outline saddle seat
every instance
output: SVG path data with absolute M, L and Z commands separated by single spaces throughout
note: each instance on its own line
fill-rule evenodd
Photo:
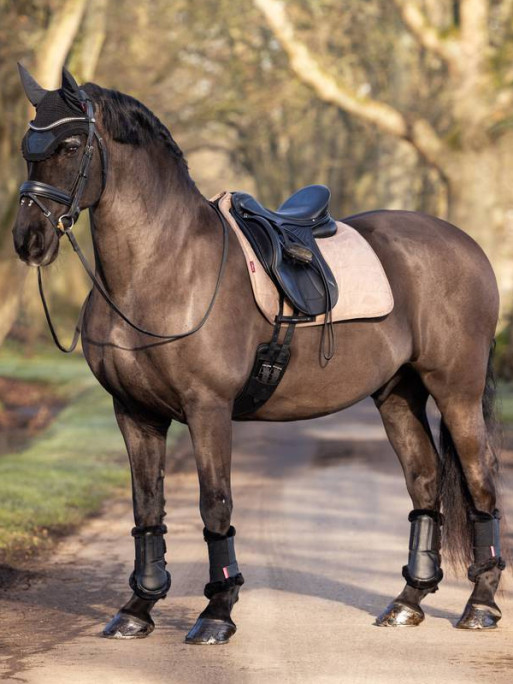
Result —
M 337 225 L 329 213 L 330 190 L 325 186 L 311 185 L 297 191 L 275 211 L 267 209 L 248 193 L 234 192 L 231 196 L 232 213 L 240 228 L 252 246 L 260 262 L 279 290 L 292 304 L 296 310 L 307 317 L 314 317 L 323 313 L 327 314 L 336 304 L 338 297 L 338 287 L 332 272 L 317 245 L 316 238 L 325 238 L 336 234 Z

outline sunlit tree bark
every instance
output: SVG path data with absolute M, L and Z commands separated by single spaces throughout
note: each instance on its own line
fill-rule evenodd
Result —
M 468 231 L 481 243 L 494 263 L 506 304 L 510 306 L 513 289 L 510 263 L 513 252 L 513 168 L 511 122 L 511 106 L 513 99 L 511 72 L 504 57 L 504 44 L 497 44 L 497 36 L 490 28 L 490 5 L 488 0 L 459 0 L 450 31 L 441 32 L 431 24 L 418 0 L 392 0 L 407 27 L 423 49 L 430 51 L 444 62 L 448 75 L 443 97 L 450 123 L 441 130 L 433 122 L 423 117 L 407 117 L 395 107 L 370 96 L 363 96 L 339 74 L 335 74 L 323 65 L 323 56 L 311 52 L 306 40 L 299 37 L 290 16 L 290 3 L 286 5 L 278 0 L 254 0 L 254 4 L 262 11 L 271 30 L 289 57 L 291 67 L 299 79 L 311 87 L 321 99 L 345 110 L 354 116 L 372 123 L 382 131 L 407 141 L 446 178 L 449 188 L 449 219 Z M 512 3 L 508 2 L 495 12 L 494 20 L 505 36 L 511 23 Z
M 2 295 L 0 299 L 0 345 L 16 319 L 25 286 L 33 295 L 25 298 L 34 322 L 34 335 L 42 324 L 41 312 L 37 302 L 34 279 L 29 279 L 26 284 L 29 269 L 18 261 L 12 248 L 11 237 L 9 228 L 14 216 L 13 206 L 16 202 L 17 188 L 21 179 L 22 167 L 19 162 L 19 153 L 14 156 L 12 148 L 14 137 L 18 148 L 19 136 L 13 136 L 13 130 L 4 128 L 3 135 L 11 137 L 9 143 L 2 139 L 3 172 L 8 180 L 1 220 L 0 243 L 0 287 Z M 65 0 L 55 10 L 48 25 L 34 30 L 40 34 L 40 39 L 36 42 L 37 48 L 32 69 L 33 74 L 43 87 L 54 89 L 60 85 L 61 71 L 78 30 L 87 4 L 87 0 Z M 33 116 L 33 109 L 28 107 L 19 87 L 18 97 L 24 105 L 18 107 L 19 111 L 29 111 L 29 116 Z

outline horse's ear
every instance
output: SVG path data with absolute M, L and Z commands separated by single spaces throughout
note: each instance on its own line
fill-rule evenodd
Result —
M 66 92 L 70 93 L 74 93 L 74 94 L 79 92 L 79 87 L 77 83 L 71 73 L 64 66 L 62 69 L 62 89 Z
M 41 87 L 29 73 L 28 70 L 19 63 L 17 63 L 18 68 L 21 81 L 23 87 L 26 95 L 30 102 L 31 102 L 36 108 L 48 91 Z

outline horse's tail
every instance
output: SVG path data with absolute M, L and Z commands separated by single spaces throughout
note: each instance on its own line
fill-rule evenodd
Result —
M 444 556 L 454 568 L 470 565 L 473 561 L 472 552 L 472 525 L 468 514 L 471 507 L 471 501 L 462 469 L 451 435 L 442 418 L 440 425 L 440 434 L 439 449 L 442 462 L 442 470 L 440 482 L 440 500 L 444 517 L 443 534 Z M 488 467 L 497 489 L 498 471 L 499 422 L 496 415 L 495 407 L 496 385 L 493 366 L 494 343 L 491 348 L 488 360 L 485 387 L 482 399 L 482 407 L 487 433 L 487 451 Z

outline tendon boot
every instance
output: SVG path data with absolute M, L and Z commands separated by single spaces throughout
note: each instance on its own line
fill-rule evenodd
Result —
M 128 602 L 109 622 L 103 630 L 103 636 L 116 639 L 130 639 L 147 637 L 153 631 L 155 626 L 150 612 L 157 600 L 165 598 L 171 584 L 171 576 L 166 570 L 165 554 L 166 548 L 163 536 L 167 529 L 164 525 L 147 527 L 135 527 L 132 531 L 135 543 L 135 559 L 134 570 L 129 579 L 130 586 L 134 593 L 132 597 Z
M 409 549 L 408 564 L 403 567 L 402 574 L 406 581 L 406 585 L 401 593 L 376 619 L 376 626 L 416 626 L 424 620 L 424 613 L 419 603 L 427 595 L 436 591 L 443 575 L 440 565 L 440 529 L 442 522 L 442 516 L 436 511 L 425 509 L 415 509 L 408 515 L 411 526 Z
M 473 551 L 474 561 L 468 569 L 468 579 L 475 584 L 473 591 L 462 616 L 456 626 L 461 629 L 494 629 L 502 616 L 501 612 L 494 600 L 495 593 L 498 587 L 501 572 L 505 567 L 505 561 L 501 558 L 500 541 L 499 513 L 496 509 L 493 514 L 476 512 L 472 515 L 473 535 Z
M 237 629 L 231 618 L 231 610 L 237 600 L 240 587 L 245 582 L 237 563 L 234 546 L 235 529 L 230 527 L 227 535 L 221 535 L 204 530 L 204 538 L 208 545 L 210 581 L 205 587 L 204 592 L 209 601 L 207 608 L 201 613 L 196 623 L 186 637 L 186 642 L 193 644 L 216 644 L 227 643 Z
M 440 566 L 441 562 L 440 552 L 441 540 L 440 530 L 441 524 L 441 516 L 438 512 L 425 509 L 416 509 L 411 511 L 408 518 L 411 524 L 408 564 L 403 567 L 402 573 L 408 585 L 417 589 L 428 589 L 432 593 L 436 591 L 439 583 L 443 577 L 443 572 Z
M 165 553 L 166 547 L 163 535 L 168 531 L 165 525 L 158 525 L 149 527 L 134 527 L 132 533 L 135 543 L 135 559 L 134 570 L 129 579 L 130 587 L 139 598 L 154 601 L 165 597 L 171 585 L 171 575 L 166 569 Z

